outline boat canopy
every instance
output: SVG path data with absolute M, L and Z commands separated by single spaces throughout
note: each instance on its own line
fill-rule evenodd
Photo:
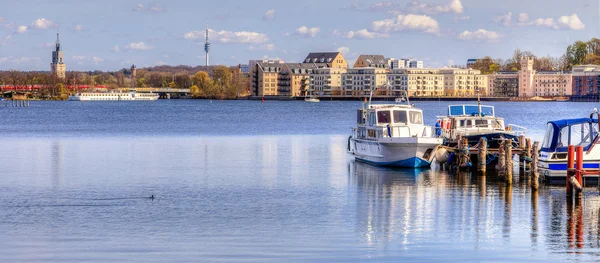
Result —
M 576 119 L 567 119 L 548 122 L 543 142 L 542 141 L 541 151 L 550 152 L 567 152 L 569 145 L 580 146 L 584 146 L 584 150 L 588 151 L 598 134 L 598 119 L 584 118 L 580 118 Z
M 477 105 L 450 105 L 448 109 L 448 115 L 451 116 L 474 116 L 479 114 L 479 106 Z M 494 108 L 493 106 L 481 105 L 481 112 L 483 116 L 495 116 Z

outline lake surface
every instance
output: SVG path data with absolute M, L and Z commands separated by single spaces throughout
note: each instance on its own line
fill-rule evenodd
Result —
M 600 256 L 600 198 L 595 188 L 587 188 L 580 204 L 567 203 L 563 187 L 542 186 L 538 192 L 530 191 L 527 177 L 515 176 L 513 187 L 507 187 L 493 174 L 483 177 L 468 173 L 452 174 L 437 169 L 411 170 L 380 168 L 356 162 L 345 153 L 346 142 L 361 102 L 325 102 L 232 101 L 160 100 L 155 102 L 32 102 L 30 108 L 0 108 L 0 158 L 3 162 L 0 183 L 0 262 L 407 262 L 462 261 L 524 262 L 597 261 Z M 524 103 L 490 102 L 507 122 L 527 127 L 534 140 L 541 140 L 547 120 L 588 116 L 597 103 Z M 417 106 L 425 110 L 425 121 L 433 125 L 436 115 L 443 115 L 448 105 L 461 102 L 416 102 Z

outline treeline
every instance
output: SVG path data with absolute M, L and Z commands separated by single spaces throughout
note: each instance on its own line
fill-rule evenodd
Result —
M 32 86 L 36 85 L 45 87 L 39 92 L 44 92 L 46 96 L 60 96 L 73 92 L 72 88 L 78 86 L 103 87 L 109 89 L 126 88 L 131 87 L 135 88 L 142 87 L 190 89 L 195 97 L 204 98 L 231 99 L 240 96 L 247 96 L 250 88 L 250 82 L 247 75 L 241 74 L 238 67 L 214 66 L 209 67 L 169 66 L 160 66 L 156 67 L 137 69 L 136 77 L 132 79 L 132 73 L 130 69 L 124 69 L 113 72 L 94 71 L 84 72 L 68 71 L 65 79 L 61 79 L 47 72 L 28 72 L 12 70 L 6 71 L 0 71 L 0 90 L 7 86 Z M 191 71 L 198 68 L 207 70 Z
M 573 66 L 588 64 L 600 65 L 600 39 L 593 38 L 586 42 L 578 41 L 568 46 L 564 54 L 559 57 L 546 56 L 542 57 L 535 56 L 532 52 L 528 51 L 515 50 L 512 57 L 504 60 L 500 58 L 494 59 L 488 56 L 477 60 L 471 68 L 481 70 L 483 74 L 492 74 L 501 71 L 516 71 L 520 70 L 520 59 L 525 56 L 531 56 L 535 57 L 534 62 L 534 69 L 540 71 L 567 71 L 571 70 Z

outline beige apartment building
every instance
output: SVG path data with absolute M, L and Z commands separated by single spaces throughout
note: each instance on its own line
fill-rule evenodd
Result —
M 348 68 L 348 63 L 341 53 L 342 52 L 320 52 L 316 53 L 309 53 L 305 59 L 304 59 L 303 63 L 310 63 L 314 64 L 319 68 Z
M 252 69 L 251 76 L 252 74 L 252 87 L 255 94 L 259 96 L 275 96 L 279 95 L 278 90 L 278 76 L 283 64 L 276 63 L 269 63 L 257 62 L 255 66 Z
M 347 72 L 342 74 L 342 95 L 350 97 L 368 97 L 372 88 L 374 90 L 373 96 L 390 96 L 392 91 L 386 88 L 387 80 L 387 70 L 383 68 L 353 68 L 351 69 L 347 69 Z
M 281 64 L 281 68 L 278 75 L 277 84 L 278 89 L 277 91 L 280 96 L 294 97 L 299 96 L 305 96 L 309 86 L 310 78 L 311 73 L 312 74 L 313 70 L 317 69 L 317 66 L 313 64 L 297 63 L 285 63 Z
M 342 75 L 346 73 L 348 69 L 342 68 L 320 68 L 313 70 L 310 76 L 310 80 L 311 92 L 319 96 L 338 96 L 342 95 Z
M 389 68 L 389 66 L 388 62 L 384 56 L 382 55 L 360 55 L 356 61 L 353 67 L 356 68 L 372 67 L 375 68 Z
M 453 97 L 464 97 L 477 96 L 478 92 L 482 96 L 487 96 L 488 88 L 488 75 L 482 75 L 480 70 L 448 68 L 449 69 L 440 69 L 439 71 L 444 77 L 443 85 L 444 87 L 444 91 L 443 95 Z
M 407 83 L 406 87 L 410 96 L 417 97 L 421 97 L 442 96 L 444 91 L 444 77 L 438 69 L 425 69 L 413 68 L 411 69 L 401 69 L 398 71 L 404 71 L 406 75 Z

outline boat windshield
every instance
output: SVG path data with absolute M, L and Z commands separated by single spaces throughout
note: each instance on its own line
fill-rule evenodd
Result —
M 566 152 L 569 145 L 578 146 L 583 146 L 587 151 L 595 139 L 598 135 L 598 126 L 592 122 L 579 120 L 580 121 L 572 121 L 570 124 L 569 121 L 553 122 L 548 123 L 544 139 L 542 143 L 542 148 L 546 151 L 553 151 Z
M 448 110 L 448 114 L 451 116 L 465 116 L 465 115 L 469 116 L 476 115 L 479 113 L 479 106 L 475 105 L 451 105 Z M 481 105 L 481 111 L 482 115 L 487 116 L 494 116 L 494 107 L 492 106 L 487 106 Z
M 551 148 L 552 141 L 554 134 L 554 129 L 552 124 L 548 122 L 547 126 L 546 131 L 541 147 L 544 148 Z
M 406 111 L 402 110 L 394 110 L 394 123 L 399 124 L 407 124 L 407 116 Z
M 378 111 L 377 114 L 377 120 L 378 124 L 389 124 L 391 121 L 390 115 L 390 111 L 386 110 L 384 111 Z

